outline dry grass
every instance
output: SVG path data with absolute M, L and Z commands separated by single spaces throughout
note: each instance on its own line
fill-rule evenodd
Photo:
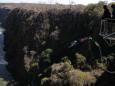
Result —
M 30 10 L 39 11 L 46 11 L 52 9 L 57 10 L 70 9 L 70 5 L 54 4 L 53 5 L 47 4 L 41 4 L 37 3 L 39 4 L 27 3 L 18 3 L 20 4 L 14 3 L 8 3 L 4 4 L 6 3 L 2 3 L 0 4 L 1 8 L 7 7 L 6 8 L 12 9 L 17 8 L 22 8 Z M 72 5 L 71 9 L 73 10 L 80 11 L 84 11 L 82 10 L 86 7 L 82 5 Z
M 95 84 L 96 80 L 95 76 L 89 72 L 84 72 L 80 70 L 72 68 L 73 69 L 69 69 L 68 70 L 69 66 L 67 67 L 63 67 L 66 65 L 63 63 L 58 63 L 60 64 L 55 64 L 51 67 L 53 68 L 52 73 L 50 78 L 51 82 L 51 86 L 61 86 L 69 84 L 67 85 L 70 86 L 93 86 Z M 67 71 L 64 71 L 65 70 Z
M 96 82 L 96 78 L 89 73 L 91 72 L 83 72 L 79 70 L 74 70 L 70 71 L 68 75 L 69 79 L 69 84 L 70 82 L 71 86 L 91 86 Z

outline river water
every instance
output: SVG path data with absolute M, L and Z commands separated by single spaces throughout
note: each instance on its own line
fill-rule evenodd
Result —
M 3 35 L 4 30 L 0 25 L 0 78 L 1 78 L 7 81 L 11 81 L 12 79 L 11 75 L 8 71 L 6 67 L 7 63 L 8 64 L 6 60 L 5 62 L 5 55 L 4 57 L 5 53 L 3 50 L 4 46 L 4 33 Z

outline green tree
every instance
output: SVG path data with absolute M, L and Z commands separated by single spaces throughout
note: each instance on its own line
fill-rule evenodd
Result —
M 103 12 L 103 8 L 104 2 L 100 1 L 102 2 L 100 2 L 97 4 L 89 4 L 84 10 L 84 12 L 88 13 L 90 15 L 94 15 L 101 16 Z

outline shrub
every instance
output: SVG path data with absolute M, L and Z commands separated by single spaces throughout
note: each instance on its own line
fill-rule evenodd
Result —
M 52 70 L 50 80 L 51 81 L 50 85 L 53 86 L 94 86 L 92 85 L 96 82 L 96 78 L 89 72 L 83 72 L 79 70 L 75 70 L 72 66 L 72 64 L 71 66 L 68 62 L 64 62 L 64 63 L 53 64 L 52 66 Z
M 53 49 L 47 48 L 49 49 L 47 49 L 43 51 L 42 50 L 41 56 L 43 60 L 44 61 L 50 63 L 51 63 L 50 55 L 53 53 Z
M 96 82 L 96 78 L 89 73 L 91 72 L 83 72 L 79 70 L 73 70 L 69 72 L 68 77 L 69 84 L 72 86 L 94 86 L 92 85 Z
M 31 62 L 31 67 L 38 67 L 39 63 L 38 65 L 38 62 L 33 62 L 32 64 Z
M 43 77 L 41 80 L 41 86 L 48 86 L 49 78 L 47 77 Z
M 6 80 L 5 82 L 1 77 L 0 80 L 0 86 L 6 86 L 7 84 Z
M 52 68 L 52 73 L 53 73 L 66 72 L 72 70 L 73 68 L 73 66 L 68 62 L 60 62 L 62 63 L 54 64 L 53 64 L 51 68 Z
M 78 68 L 81 68 L 83 65 L 84 67 L 84 65 L 86 62 L 86 58 L 82 55 L 78 53 L 76 53 L 75 56 L 75 62 L 77 63 L 75 63 Z
M 97 68 L 106 69 L 106 67 L 107 67 L 105 63 L 101 63 L 97 61 L 96 64 L 96 66 Z
M 95 66 L 98 68 L 105 69 L 109 66 L 110 63 L 114 61 L 114 56 L 110 55 L 106 56 L 107 57 L 104 56 L 99 59 L 95 60 L 96 62 Z
M 69 71 L 73 69 L 73 67 L 70 63 L 66 62 L 60 62 L 62 63 L 54 64 L 53 64 L 51 68 L 52 68 L 50 80 L 51 80 L 50 85 L 53 86 L 62 86 L 66 84 L 67 84 L 67 79 L 68 81 L 67 76 Z

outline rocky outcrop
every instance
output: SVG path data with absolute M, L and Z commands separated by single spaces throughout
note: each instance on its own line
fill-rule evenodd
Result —
M 85 53 L 88 49 L 86 48 L 89 46 L 85 46 L 84 48 L 84 44 L 81 43 L 82 47 L 78 48 L 76 46 L 75 50 L 71 51 L 72 50 L 68 50 L 68 45 L 71 41 L 92 35 L 94 33 L 91 33 L 92 29 L 95 29 L 99 26 L 95 23 L 94 19 L 99 20 L 98 17 L 89 15 L 80 11 L 78 12 L 74 10 L 66 9 L 60 10 L 52 9 L 45 11 L 36 11 L 18 8 L 17 8 L 12 11 L 9 14 L 5 22 L 4 27 L 6 28 L 6 32 L 4 33 L 5 37 L 4 43 L 5 45 L 4 49 L 6 52 L 6 59 L 8 62 L 8 68 L 16 80 L 21 81 L 24 86 L 26 86 L 27 78 L 28 71 L 26 69 L 27 67 L 27 69 L 31 68 L 28 65 L 32 63 L 32 59 L 37 59 L 41 59 L 40 63 L 40 67 L 44 67 L 38 70 L 40 70 L 39 73 L 43 72 L 42 70 L 49 65 L 48 63 L 49 61 L 48 59 L 47 62 L 45 58 L 45 60 L 40 58 L 43 57 L 49 58 L 50 54 L 51 54 L 51 62 L 49 63 L 52 64 L 55 62 L 59 62 L 62 57 L 67 55 L 70 56 L 77 51 L 80 51 Z M 48 49 L 49 48 L 53 50 L 53 53 L 49 52 L 52 50 L 45 51 L 45 56 L 43 52 L 43 51 Z M 34 51 L 37 52 L 33 54 L 30 52 Z M 25 64 L 26 66 L 26 68 L 25 69 Z M 44 62 L 46 63 L 41 63 Z M 28 59 L 28 63 L 27 61 Z

